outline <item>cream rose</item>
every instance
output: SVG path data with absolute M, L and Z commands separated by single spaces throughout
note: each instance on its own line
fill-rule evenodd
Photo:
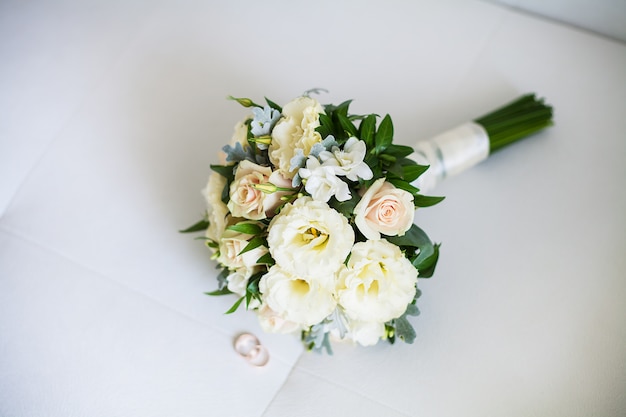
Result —
M 273 258 L 280 267 L 293 274 L 306 277 L 319 277 L 324 279 L 331 280 L 348 255 L 354 242 L 354 231 L 344 216 L 323 202 L 314 200 L 310 197 L 305 196 L 284 207 L 280 213 L 273 218 L 268 228 L 268 238 L 269 250 Z
M 327 280 L 320 280 L 313 278 L 308 278 L 292 274 L 275 264 L 261 279 L 259 283 L 259 289 L 263 295 L 264 303 L 282 319 L 307 327 L 318 323 L 331 314 L 337 304 L 333 294 L 333 288 Z
M 242 254 L 240 254 L 254 236 L 249 234 L 241 233 L 230 229 L 226 229 L 219 240 L 219 255 L 217 259 L 218 262 L 232 270 L 243 268 L 249 270 L 258 265 L 257 260 L 269 251 L 263 246 L 259 246 Z
M 223 190 L 227 182 L 223 176 L 215 172 L 210 175 L 207 185 L 202 192 L 207 204 L 207 215 L 209 223 L 209 226 L 206 232 L 206 237 L 217 243 L 226 226 L 226 218 L 228 214 L 228 207 L 223 203 L 221 198 Z
M 271 168 L 261 166 L 247 160 L 243 160 L 239 164 L 236 170 L 234 179 L 230 186 L 230 199 L 227 206 L 233 216 L 254 220 L 264 219 L 274 214 L 274 210 L 281 204 L 280 198 L 286 193 L 278 191 L 273 193 L 267 194 L 259 189 L 255 188 L 255 185 L 271 183 L 280 187 L 291 187 L 291 182 L 283 178 L 278 171 L 272 172 Z
M 364 242 L 359 242 L 354 245 L 347 265 L 343 265 L 338 273 L 337 294 L 339 303 L 343 308 L 347 316 L 352 320 L 383 323 L 402 315 L 415 296 L 418 271 L 402 253 L 398 247 L 385 240 L 371 240 Z
M 355 223 L 363 235 L 369 239 L 380 239 L 382 234 L 390 236 L 403 236 L 411 227 L 413 223 L 415 209 L 413 202 L 413 196 L 405 190 L 395 188 L 391 183 L 386 182 L 384 178 L 380 178 L 370 186 L 354 209 L 355 219 Z
M 321 136 L 315 129 L 320 126 L 319 115 L 324 110 L 318 101 L 309 97 L 299 97 L 283 107 L 283 116 L 276 124 L 272 132 L 272 140 L 269 146 L 269 156 L 270 160 L 281 172 L 286 178 L 294 178 L 298 168 L 291 170 L 291 160 L 295 155 L 297 150 L 302 150 L 304 157 L 308 156 L 312 147 L 316 143 L 321 142 Z

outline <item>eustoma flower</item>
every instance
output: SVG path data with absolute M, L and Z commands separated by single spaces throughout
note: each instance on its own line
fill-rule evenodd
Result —
M 330 279 L 342 264 L 348 255 L 354 242 L 354 232 L 346 218 L 323 202 L 314 200 L 310 197 L 300 197 L 291 204 L 286 205 L 279 214 L 275 216 L 269 224 L 267 240 L 270 252 L 277 265 L 287 272 L 300 277 L 320 277 L 320 279 Z
M 306 157 L 315 143 L 319 143 L 322 139 L 320 134 L 316 129 L 320 126 L 319 115 L 323 112 L 323 108 L 317 100 L 307 97 L 300 97 L 285 105 L 282 112 L 283 116 L 276 124 L 272 132 L 272 139 L 269 149 L 269 156 L 270 160 L 281 172 L 286 178 L 293 178 L 297 170 L 291 168 L 291 159 L 296 155 L 297 151 L 301 151 Z
M 372 240 L 364 242 L 359 242 L 354 245 L 350 258 L 346 265 L 342 267 L 338 274 L 338 286 L 337 291 L 339 303 L 349 318 L 363 322 L 384 323 L 402 315 L 415 296 L 418 272 L 397 246 L 385 240 Z

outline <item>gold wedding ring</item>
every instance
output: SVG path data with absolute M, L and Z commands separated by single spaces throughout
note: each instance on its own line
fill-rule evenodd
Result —
M 250 364 L 260 367 L 266 365 L 269 359 L 269 354 L 265 348 L 260 342 L 256 336 L 248 333 L 242 333 L 234 340 L 234 348 L 236 352 L 247 360 Z

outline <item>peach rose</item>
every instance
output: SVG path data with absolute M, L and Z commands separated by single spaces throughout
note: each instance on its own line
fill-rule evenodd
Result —
M 389 236 L 402 236 L 412 227 L 415 209 L 412 195 L 406 191 L 395 187 L 391 183 L 386 182 L 384 178 L 380 178 L 369 187 L 356 206 L 354 211 L 355 217 L 355 222 L 358 228 L 365 237 L 369 239 L 380 239 L 382 234 Z

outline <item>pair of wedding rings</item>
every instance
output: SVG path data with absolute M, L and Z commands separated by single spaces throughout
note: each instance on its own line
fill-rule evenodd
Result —
M 248 333 L 243 333 L 236 338 L 234 342 L 234 348 L 236 352 L 248 361 L 252 365 L 261 367 L 267 364 L 269 360 L 269 354 L 267 350 L 260 342 L 256 336 Z

